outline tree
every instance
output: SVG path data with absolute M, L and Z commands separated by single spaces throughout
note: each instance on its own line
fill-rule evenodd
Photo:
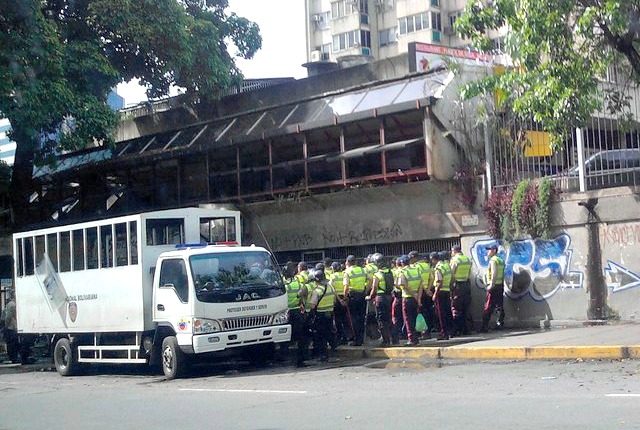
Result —
M 31 189 L 33 165 L 52 161 L 59 152 L 83 148 L 91 144 L 111 145 L 119 117 L 106 104 L 107 95 L 117 83 L 137 78 L 147 87 L 147 95 L 151 98 L 167 95 L 172 85 L 184 88 L 187 94 L 197 94 L 200 100 L 215 98 L 222 90 L 239 82 L 242 77 L 228 48 L 230 41 L 238 48 L 237 56 L 250 59 L 262 44 L 257 25 L 232 13 L 226 14 L 228 0 L 0 0 L 0 114 L 10 120 L 12 128 L 11 138 L 17 143 L 12 184 L 12 204 L 17 224 L 26 223 L 28 199 Z
M 471 39 L 477 49 L 488 51 L 492 49 L 489 31 L 508 28 L 504 43 L 504 53 L 511 63 L 504 72 L 470 84 L 465 88 L 464 97 L 470 98 L 480 94 L 507 94 L 504 103 L 520 117 L 533 119 L 552 135 L 552 143 L 557 144 L 576 127 L 585 125 L 595 110 L 603 107 L 615 114 L 629 116 L 630 98 L 623 86 L 604 88 L 599 85 L 609 66 L 614 64 L 625 73 L 625 83 L 640 83 L 640 0 L 471 0 L 466 6 L 464 15 L 454 24 L 460 36 Z

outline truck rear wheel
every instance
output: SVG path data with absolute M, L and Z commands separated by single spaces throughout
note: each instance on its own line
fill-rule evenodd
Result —
M 55 344 L 53 356 L 56 369 L 61 376 L 71 376 L 77 374 L 78 369 L 77 352 L 76 348 L 72 346 L 68 338 L 61 338 Z
M 171 380 L 183 376 L 188 366 L 187 358 L 179 347 L 176 336 L 169 336 L 163 339 L 161 356 L 162 362 L 162 370 L 167 380 Z

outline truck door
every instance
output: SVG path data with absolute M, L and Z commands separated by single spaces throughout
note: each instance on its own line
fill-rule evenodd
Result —
M 177 258 L 165 259 L 161 261 L 159 278 L 155 286 L 155 295 L 154 320 L 159 321 L 168 321 L 173 325 L 177 332 L 182 331 L 186 331 L 190 328 L 191 322 L 191 317 L 189 285 L 185 260 Z

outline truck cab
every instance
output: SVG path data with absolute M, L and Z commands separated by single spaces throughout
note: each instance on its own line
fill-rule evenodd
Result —
M 168 331 L 170 339 L 163 342 L 161 357 L 164 372 L 169 377 L 174 372 L 180 373 L 180 361 L 184 354 L 198 354 L 217 353 L 240 347 L 255 347 L 290 341 L 290 327 L 287 323 L 286 295 L 283 282 L 271 255 L 266 249 L 258 247 L 186 245 L 175 251 L 160 254 L 154 276 L 153 320 L 164 332 Z

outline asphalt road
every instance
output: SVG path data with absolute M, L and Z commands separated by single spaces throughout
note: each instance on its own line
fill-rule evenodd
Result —
M 187 379 L 168 381 L 141 368 L 99 367 L 84 376 L 63 378 L 52 372 L 0 373 L 0 429 L 366 429 L 630 429 L 640 429 L 640 361 L 615 361 L 435 362 L 404 363 L 370 362 L 347 367 L 344 363 L 317 364 L 299 371 L 291 367 L 279 366 L 261 370 L 251 369 L 234 370 L 227 367 L 202 367 Z

